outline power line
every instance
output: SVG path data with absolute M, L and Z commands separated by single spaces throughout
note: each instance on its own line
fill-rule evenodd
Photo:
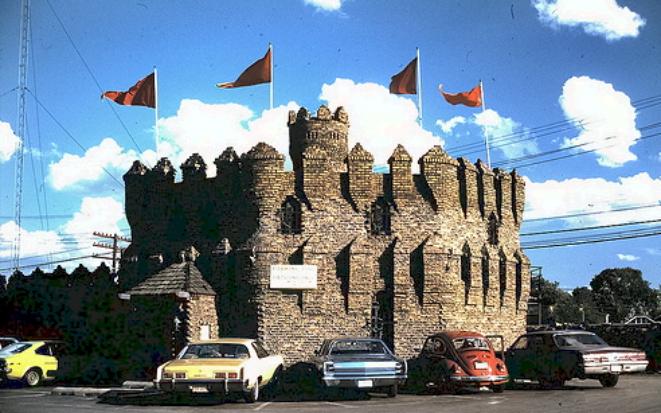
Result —
M 4 268 L 0 269 L 0 272 L 5 271 L 17 269 L 30 268 L 55 264 L 74 261 L 83 259 L 88 258 L 105 258 L 111 261 L 111 257 L 100 257 L 94 254 L 92 255 L 88 255 L 75 257 L 67 259 L 58 260 L 54 260 L 28 265 L 22 265 L 15 268 L 12 267 L 8 268 Z
M 522 243 L 527 246 L 532 246 L 540 244 L 562 242 L 586 241 L 589 240 L 598 240 L 605 237 L 621 236 L 625 236 L 661 230 L 661 225 L 648 228 L 640 228 L 607 232 L 598 234 L 581 236 L 577 236 L 544 240 L 530 241 Z
M 71 252 L 86 250 L 94 248 L 93 246 L 87 246 L 89 247 L 84 247 L 65 250 L 57 252 L 51 252 L 44 254 L 34 255 L 32 256 L 22 257 L 22 260 L 27 260 L 37 258 L 47 257 L 51 257 L 53 255 L 58 255 L 67 254 Z M 12 260 L 0 260 L 0 263 L 4 263 L 9 262 Z
M 546 159 L 528 163 L 524 164 L 514 165 L 513 167 L 517 169 L 521 169 L 527 167 L 555 161 L 574 157 L 586 154 L 595 152 L 599 150 L 604 149 L 615 146 L 617 144 L 612 144 L 592 149 L 569 154 L 553 158 Z M 634 140 L 633 142 L 644 140 L 656 137 L 661 136 L 661 132 L 641 137 Z M 541 154 L 537 156 L 543 156 Z
M 65 133 L 65 134 L 85 152 L 89 149 L 82 145 L 55 117 L 42 103 L 37 97 L 37 96 L 28 89 L 27 90 L 30 94 L 35 100 L 36 102 L 49 116 Z M 118 184 L 124 189 L 123 183 L 119 181 L 116 177 L 103 166 L 99 167 Z
M 71 36 L 60 18 L 51 4 L 49 0 L 45 0 L 59 24 L 77 55 L 81 60 L 87 71 L 95 83 L 101 95 L 104 91 L 104 90 L 88 64 L 77 47 Z M 112 111 L 117 119 L 118 120 L 138 151 L 138 155 L 142 157 L 143 150 L 140 147 L 115 109 L 110 102 L 106 100 L 105 102 Z
M 571 232 L 591 230 L 625 226 L 646 224 L 650 223 L 661 222 L 661 219 L 655 219 L 651 220 L 639 221 L 625 223 L 602 225 L 598 226 L 584 227 L 578 227 L 574 228 L 553 230 L 524 233 L 520 234 L 521 237 L 528 236 L 544 235 L 551 234 Z
M 583 212 L 571 214 L 553 216 L 536 218 L 530 219 L 524 219 L 524 223 L 558 219 L 571 218 L 583 216 L 596 215 L 608 213 L 635 210 L 648 208 L 652 208 L 661 206 L 658 202 L 653 204 L 649 204 L 633 206 L 624 207 L 616 209 L 607 210 L 603 210 L 588 212 Z
M 636 234 L 632 235 L 598 239 L 594 240 L 580 240 L 568 242 L 554 243 L 537 245 L 529 246 L 522 246 L 525 250 L 540 249 L 544 249 L 561 247 L 581 245 L 597 243 L 609 242 L 630 239 L 641 238 L 654 236 L 661 235 L 661 231 L 656 231 L 658 232 L 653 232 L 641 234 Z

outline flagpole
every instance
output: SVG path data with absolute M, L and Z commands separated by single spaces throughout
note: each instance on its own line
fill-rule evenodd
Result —
M 155 65 L 154 66 L 154 86 L 155 108 L 155 124 L 154 129 L 155 143 L 157 146 L 159 137 L 158 130 L 158 124 L 157 126 L 158 120 L 158 82 L 157 69 Z
M 274 80 L 273 73 L 274 59 L 273 52 L 273 48 L 271 43 L 269 43 L 269 48 L 271 60 L 270 58 L 270 97 L 269 95 L 270 101 L 270 108 L 272 111 L 273 107 Z
M 421 73 L 420 68 L 421 66 L 420 61 L 420 57 L 419 48 L 416 48 L 416 56 L 417 66 L 416 70 L 417 78 L 417 91 L 418 99 L 419 121 L 419 125 L 422 126 L 422 88 Z
M 487 164 L 491 169 L 489 142 L 488 132 L 485 126 L 484 132 L 485 138 L 485 143 L 487 160 Z M 479 82 L 480 87 L 481 99 L 482 112 L 484 113 L 485 111 L 485 105 L 484 92 L 483 83 L 481 79 Z

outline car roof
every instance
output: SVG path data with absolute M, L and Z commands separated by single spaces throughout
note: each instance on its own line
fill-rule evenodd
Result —
M 219 339 L 201 340 L 192 341 L 188 344 L 241 344 L 248 345 L 257 340 L 252 339 L 243 338 L 217 338 Z
M 594 333 L 589 331 L 581 330 L 546 330 L 542 331 L 529 332 L 525 335 L 547 335 L 564 334 L 562 335 L 571 334 L 596 334 Z
M 467 337 L 484 338 L 483 334 L 477 332 L 461 330 L 448 330 L 450 331 L 445 331 L 432 335 L 432 337 L 446 336 L 450 339 L 463 338 Z

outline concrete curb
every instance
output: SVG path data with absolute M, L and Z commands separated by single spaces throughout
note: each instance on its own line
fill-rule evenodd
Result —
M 153 382 L 141 381 L 124 381 L 122 384 L 122 388 L 135 389 L 151 389 L 155 387 Z
M 79 387 L 56 387 L 51 390 L 51 395 L 72 396 L 84 397 L 89 396 L 97 396 L 112 390 L 121 390 L 121 388 L 101 388 Z

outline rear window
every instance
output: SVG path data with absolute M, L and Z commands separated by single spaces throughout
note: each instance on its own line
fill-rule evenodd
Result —
M 475 337 L 468 337 L 466 338 L 458 338 L 453 340 L 453 344 L 456 350 L 462 351 L 467 350 L 490 350 L 487 340 L 483 338 Z
M 559 347 L 576 347 L 593 346 L 597 346 L 608 345 L 605 341 L 598 336 L 594 334 L 567 334 L 563 335 L 555 335 L 554 339 L 556 343 Z
M 21 353 L 31 347 L 31 344 L 25 343 L 15 343 L 3 348 L 0 350 L 0 354 L 5 355 L 17 354 Z
M 341 340 L 333 343 L 330 350 L 330 354 L 334 355 L 351 354 L 385 354 L 387 351 L 382 342 L 370 340 Z
M 199 358 L 206 359 L 245 359 L 249 358 L 249 352 L 247 347 L 241 344 L 219 343 L 212 343 L 208 344 L 193 344 L 189 346 L 180 358 L 185 359 L 195 359 Z

